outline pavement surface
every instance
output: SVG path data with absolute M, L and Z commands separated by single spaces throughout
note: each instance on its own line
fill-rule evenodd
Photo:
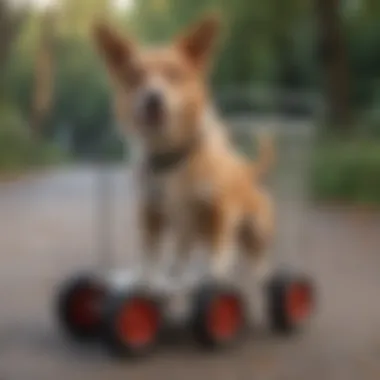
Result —
M 372 212 L 325 208 L 303 208 L 302 232 L 292 248 L 298 253 L 292 258 L 314 277 L 318 291 L 319 305 L 318 312 L 306 330 L 294 337 L 282 338 L 274 335 L 265 328 L 254 330 L 237 346 L 229 350 L 210 354 L 200 351 L 188 337 L 177 336 L 165 343 L 151 359 L 133 363 L 116 361 L 97 346 L 81 346 L 67 340 L 57 326 L 52 312 L 54 296 L 57 284 L 78 269 L 96 264 L 102 251 L 111 249 L 118 266 L 127 265 L 128 252 L 133 250 L 133 200 L 129 172 L 115 168 L 103 172 L 103 180 L 108 176 L 112 196 L 109 204 L 99 203 L 99 194 L 107 189 L 101 183 L 98 171 L 94 167 L 64 168 L 53 172 L 0 186 L 0 380 L 36 380 L 157 379 L 201 379 L 212 378 L 220 380 L 239 379 L 290 380 L 380 380 L 380 215 Z M 104 225 L 109 225 L 112 236 L 104 235 Z

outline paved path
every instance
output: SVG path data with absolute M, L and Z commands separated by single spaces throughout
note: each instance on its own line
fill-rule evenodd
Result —
M 309 330 L 293 339 L 280 339 L 263 330 L 255 331 L 240 346 L 226 352 L 209 355 L 203 354 L 184 338 L 175 343 L 165 345 L 152 359 L 138 363 L 123 363 L 112 360 L 98 347 L 78 347 L 65 340 L 56 327 L 51 312 L 54 284 L 79 267 L 94 263 L 99 241 L 97 197 L 99 193 L 97 172 L 91 167 L 75 169 L 66 169 L 34 179 L 0 186 L 0 378 L 6 380 L 36 380 L 157 379 L 201 379 L 212 378 L 220 380 L 239 379 L 288 380 L 380 380 L 380 215 L 323 209 L 309 210 L 305 216 L 306 229 L 298 259 L 305 268 L 314 275 L 318 286 L 321 307 Z M 112 241 L 116 257 L 122 265 L 126 249 L 126 239 L 131 239 L 131 219 L 130 185 L 127 174 L 114 170 L 111 174 L 112 179 L 114 220 Z

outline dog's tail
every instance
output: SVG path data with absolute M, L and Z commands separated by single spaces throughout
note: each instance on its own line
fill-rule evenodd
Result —
M 274 165 L 275 161 L 275 155 L 274 138 L 273 133 L 269 132 L 261 133 L 257 136 L 258 143 L 258 152 L 257 157 L 253 165 L 253 175 L 257 178 L 261 178 L 271 170 Z

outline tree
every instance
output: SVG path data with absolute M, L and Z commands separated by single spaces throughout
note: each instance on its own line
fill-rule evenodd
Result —
M 36 55 L 34 75 L 34 89 L 32 94 L 31 105 L 30 126 L 32 131 L 36 136 L 40 135 L 42 131 L 51 109 L 53 100 L 54 82 L 54 52 L 56 41 L 56 32 L 55 28 L 56 16 L 54 13 L 48 11 L 44 15 L 41 21 L 41 26 L 39 46 Z
M 64 37 L 88 38 L 91 33 L 91 30 L 94 20 L 110 16 L 111 0 L 59 0 L 59 13 L 60 17 L 57 21 L 59 26 L 59 34 Z
M 328 118 L 331 124 L 341 129 L 347 130 L 351 124 L 351 116 L 349 78 L 349 66 L 348 66 L 346 45 L 343 36 L 340 3 L 338 0 L 316 0 L 316 12 L 319 28 L 320 59 L 324 85 L 326 102 L 328 107 Z
M 6 66 L 7 61 L 12 47 L 15 40 L 20 26 L 24 16 L 24 12 L 20 11 L 12 10 L 6 0 L 0 0 L 0 88 L 3 89 L 3 83 Z

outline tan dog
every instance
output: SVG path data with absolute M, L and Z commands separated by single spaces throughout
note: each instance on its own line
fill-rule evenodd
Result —
M 252 163 L 236 153 L 221 122 L 213 111 L 207 87 L 207 76 L 214 45 L 219 29 L 219 19 L 212 15 L 206 17 L 187 33 L 177 39 L 169 46 L 144 49 L 130 40 L 123 38 L 111 28 L 103 24 L 95 28 L 95 41 L 106 62 L 116 95 L 116 112 L 129 128 L 124 131 L 130 138 L 134 138 L 139 154 L 138 168 L 142 202 L 140 209 L 145 255 L 150 266 L 155 264 L 155 257 L 162 232 L 168 227 L 174 231 L 176 256 L 186 258 L 196 243 L 201 242 L 209 253 L 211 274 L 217 279 L 225 279 L 229 274 L 236 244 L 252 261 L 253 268 L 258 268 L 259 259 L 265 259 L 265 249 L 272 236 L 274 220 L 271 200 L 260 186 L 260 176 L 268 170 L 274 155 L 270 144 L 262 143 L 257 163 Z

